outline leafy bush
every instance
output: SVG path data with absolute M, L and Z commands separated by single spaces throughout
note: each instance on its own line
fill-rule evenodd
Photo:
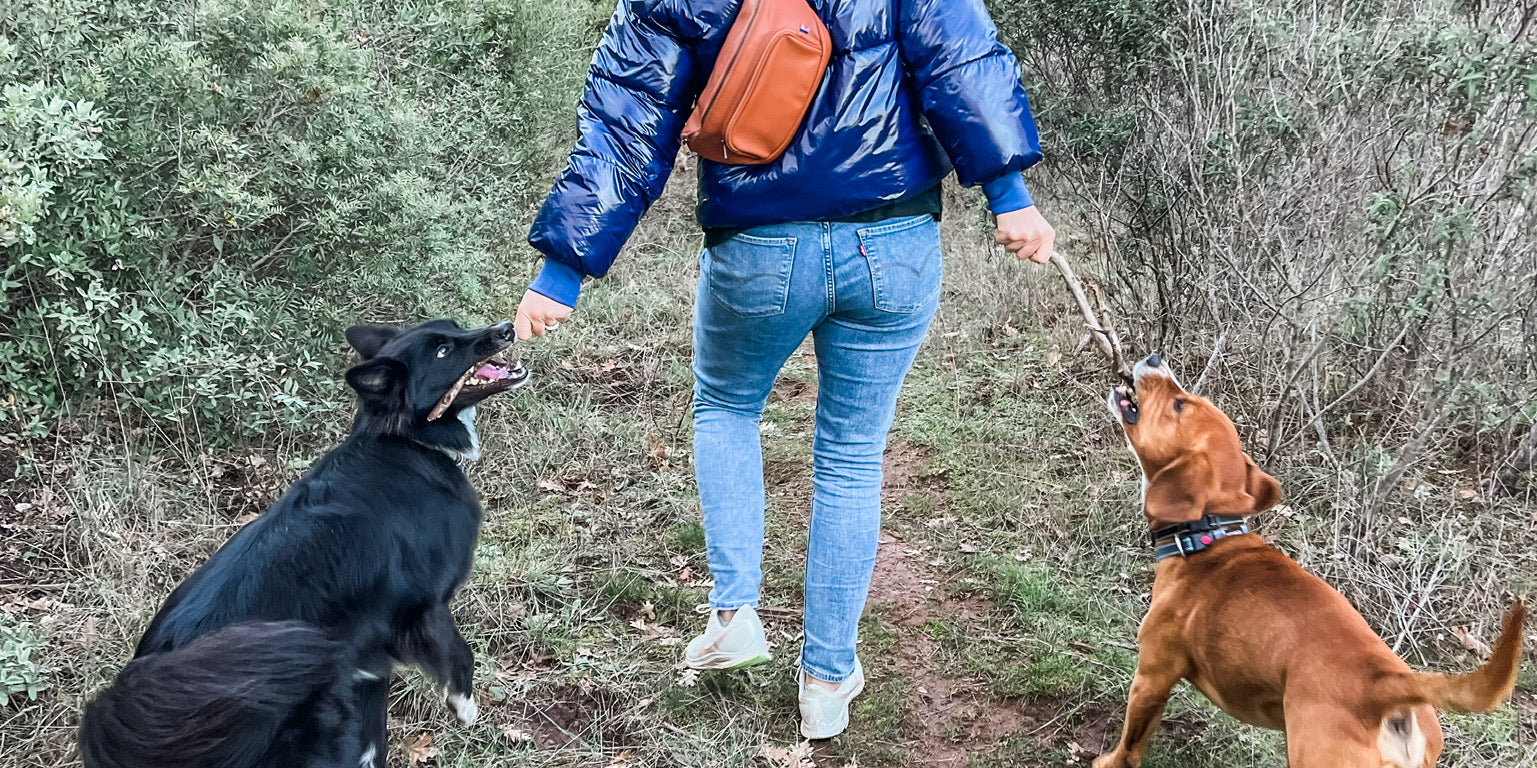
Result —
M 46 639 L 26 624 L 17 624 L 0 616 L 0 700 L 7 702 L 14 696 L 24 693 L 29 700 L 35 701 L 39 693 L 48 687 L 45 681 L 48 670 L 39 657 L 46 644 Z
M 296 2 L 123 2 L 106 6 L 74 0 L 20 3 L 0 24 L 0 247 L 6 254 L 0 296 L 0 433 L 42 434 L 59 415 L 109 396 L 117 411 L 227 438 L 258 434 L 272 425 L 304 426 L 341 394 L 330 372 L 342 363 L 339 330 L 351 321 L 453 314 L 473 321 L 505 314 L 511 305 L 506 264 L 532 261 L 519 247 L 531 208 L 550 173 L 547 148 L 565 141 L 539 119 L 578 79 L 583 56 L 557 44 L 589 33 L 585 12 L 521 0 L 319 7 Z

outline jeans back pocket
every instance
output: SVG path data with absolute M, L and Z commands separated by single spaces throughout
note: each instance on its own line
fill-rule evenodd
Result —
M 797 239 L 793 237 L 761 237 L 738 233 L 728 240 L 705 251 L 702 273 L 709 295 L 723 307 L 742 317 L 763 317 L 781 314 L 786 310 Z
M 938 299 L 942 281 L 942 253 L 939 228 L 933 216 L 923 215 L 898 220 L 858 230 L 862 253 L 867 259 L 874 288 L 875 307 L 882 311 L 898 313 L 914 313 L 925 309 Z

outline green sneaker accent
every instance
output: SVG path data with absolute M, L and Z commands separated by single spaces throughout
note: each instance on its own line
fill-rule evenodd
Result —
M 742 669 L 759 666 L 769 663 L 773 658 L 769 655 L 760 655 L 737 664 L 729 669 Z

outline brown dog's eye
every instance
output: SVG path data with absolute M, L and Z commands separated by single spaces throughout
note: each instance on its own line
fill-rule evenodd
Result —
M 1175 399 L 1173 403 L 1176 413 L 1182 413 L 1186 404 L 1186 400 L 1182 399 Z

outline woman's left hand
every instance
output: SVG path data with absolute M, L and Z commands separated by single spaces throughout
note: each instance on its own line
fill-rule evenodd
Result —
M 516 335 L 519 340 L 526 340 L 534 336 L 542 336 L 554 330 L 572 315 L 572 308 L 529 289 L 524 295 L 518 306 L 514 323 Z

